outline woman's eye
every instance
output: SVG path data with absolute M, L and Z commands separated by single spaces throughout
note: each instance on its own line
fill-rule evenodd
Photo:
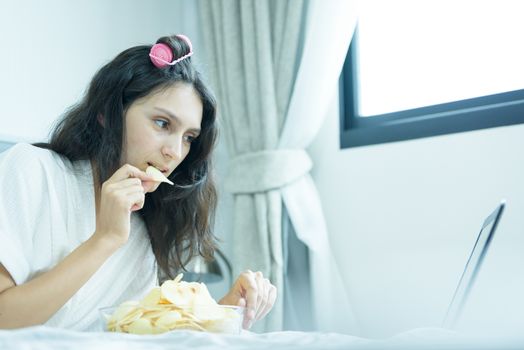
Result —
M 166 121 L 161 119 L 158 119 L 154 120 L 155 124 L 160 127 L 160 128 L 165 129 L 168 127 L 169 123 Z
M 191 143 L 195 141 L 196 137 L 191 135 L 186 135 L 185 138 L 185 140 L 187 143 Z

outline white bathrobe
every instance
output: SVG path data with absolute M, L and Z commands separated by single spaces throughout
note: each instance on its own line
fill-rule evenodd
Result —
M 89 161 L 69 162 L 66 158 L 48 150 L 21 143 L 12 147 L 0 155 L 0 262 L 9 272 L 18 286 L 51 269 L 94 233 L 96 221 L 92 169 Z M 137 300 L 146 294 L 157 282 L 157 267 L 144 223 L 137 213 L 132 213 L 131 218 L 131 232 L 128 242 L 113 254 L 75 295 L 48 321 L 46 325 L 78 330 L 101 330 L 102 324 L 99 314 L 99 308 L 116 305 L 127 300 Z M 58 290 L 61 286 L 52 286 Z

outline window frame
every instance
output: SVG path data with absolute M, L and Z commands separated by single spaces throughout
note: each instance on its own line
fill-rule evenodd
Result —
M 340 145 L 342 149 L 363 146 L 372 145 L 430 137 L 524 123 L 524 89 L 461 100 L 395 112 L 363 117 L 358 115 L 358 78 L 357 63 L 358 23 L 346 57 L 340 79 L 339 91 L 340 95 Z

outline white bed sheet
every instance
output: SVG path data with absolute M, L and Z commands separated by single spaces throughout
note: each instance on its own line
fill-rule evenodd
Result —
M 173 349 L 192 350 L 215 349 L 268 349 L 272 350 L 295 349 L 320 349 L 324 350 L 339 349 L 524 349 L 524 339 L 475 339 L 442 329 L 435 328 L 427 329 L 419 329 L 401 333 L 388 339 L 376 340 L 335 333 L 305 332 L 296 332 L 290 331 L 259 334 L 246 331 L 239 335 L 216 334 L 190 331 L 179 331 L 158 335 L 138 335 L 101 332 L 80 332 L 41 326 L 15 330 L 0 330 L 0 349 L 4 350 L 15 349 L 19 350 L 32 349 L 52 350 L 71 349 L 85 350 L 90 349 L 142 350 Z

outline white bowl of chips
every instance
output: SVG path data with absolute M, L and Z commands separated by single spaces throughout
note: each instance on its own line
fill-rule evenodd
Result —
M 197 311 L 195 315 L 195 308 L 174 308 L 170 305 L 160 306 L 145 306 L 133 305 L 130 301 L 117 307 L 109 307 L 100 309 L 100 312 L 104 326 L 104 331 L 138 334 L 158 334 L 178 330 L 185 330 L 204 331 L 218 333 L 239 334 L 241 330 L 244 312 L 244 308 L 236 306 L 226 306 L 222 305 L 212 308 L 207 305 L 197 306 Z
M 153 288 L 141 301 L 128 301 L 117 306 L 100 309 L 101 318 L 106 331 L 139 334 L 159 334 L 176 330 L 190 330 L 220 333 L 240 334 L 244 315 L 244 308 L 237 306 L 219 305 L 210 295 L 206 286 L 202 283 L 181 281 L 183 275 L 179 274 L 174 280 L 165 281 L 160 287 Z

